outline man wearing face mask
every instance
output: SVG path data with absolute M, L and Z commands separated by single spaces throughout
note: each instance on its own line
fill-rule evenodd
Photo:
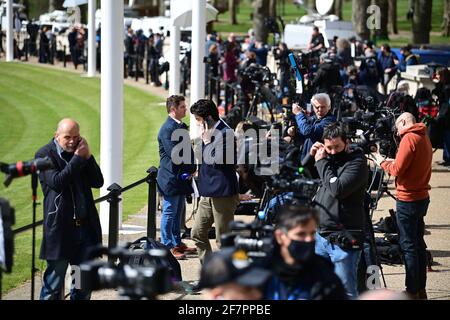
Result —
M 345 290 L 340 280 L 334 272 L 332 264 L 327 260 L 315 254 L 315 238 L 318 221 L 316 210 L 312 208 L 293 206 L 287 206 L 282 209 L 279 216 L 277 226 L 274 234 L 275 242 L 274 255 L 271 262 L 273 275 L 266 288 L 265 293 L 265 299 L 272 300 L 345 300 L 347 297 Z
M 326 127 L 323 134 L 324 144 L 317 142 L 312 147 L 310 153 L 315 159 L 315 166 L 321 180 L 321 185 L 314 200 L 318 211 L 320 220 L 318 232 L 316 236 L 316 253 L 328 259 L 334 264 L 335 272 L 341 280 L 350 298 L 356 298 L 358 293 L 357 288 L 357 269 L 361 254 L 361 247 L 364 240 L 363 232 L 365 220 L 364 201 L 368 178 L 367 160 L 361 150 L 349 150 L 346 132 L 340 124 L 334 123 Z

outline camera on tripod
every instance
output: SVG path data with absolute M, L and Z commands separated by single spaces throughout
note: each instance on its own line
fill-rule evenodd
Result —
M 166 264 L 162 263 L 168 256 L 168 251 L 163 249 L 153 249 L 141 251 L 131 251 L 125 248 L 121 247 L 110 249 L 103 247 L 96 247 L 89 256 L 93 257 L 101 255 L 106 255 L 110 261 L 98 260 L 93 260 L 85 262 L 80 265 L 81 275 L 81 287 L 86 290 L 91 291 L 99 290 L 109 288 L 118 288 L 120 296 L 127 297 L 131 299 L 156 299 L 157 295 L 166 293 L 172 291 L 172 280 L 170 270 Z M 121 262 L 117 265 L 113 262 L 118 259 Z
M 395 132 L 395 116 L 391 113 L 380 110 L 375 112 L 359 113 L 357 111 L 353 117 L 344 117 L 341 119 L 350 137 L 354 142 L 353 147 L 357 147 L 363 150 L 364 153 L 368 154 L 377 151 L 377 143 L 379 144 L 380 150 L 379 149 L 380 154 L 391 157 L 395 156 L 396 149 Z
M 245 251 L 250 259 L 262 259 L 267 257 L 272 253 L 273 247 L 273 234 L 274 228 L 273 226 L 264 224 L 260 221 L 255 220 L 251 223 L 245 223 L 241 221 L 233 221 L 230 225 L 231 233 L 226 234 L 221 236 L 221 247 L 233 247 Z

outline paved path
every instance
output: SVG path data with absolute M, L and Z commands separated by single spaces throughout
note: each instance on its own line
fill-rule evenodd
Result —
M 433 156 L 433 172 L 431 180 L 431 202 L 425 222 L 427 230 L 425 240 L 434 258 L 433 272 L 428 272 L 427 290 L 430 299 L 450 299 L 450 170 L 435 163 L 442 160 L 442 150 L 438 150 Z M 404 266 L 383 266 L 387 287 L 394 290 L 404 290 Z M 200 261 L 194 257 L 180 262 L 186 289 L 199 280 Z M 132 86 L 140 88 L 162 98 L 166 98 L 168 93 L 164 88 L 147 85 L 142 78 L 137 82 L 126 78 L 125 83 Z M 384 196 L 381 200 L 373 218 L 377 222 L 381 217 L 388 216 L 388 210 L 395 207 L 395 201 L 388 196 Z M 5 295 L 3 299 L 29 299 L 31 284 L 27 282 Z M 161 296 L 160 299 L 198 299 L 202 296 L 190 294 L 187 290 L 180 289 L 176 292 Z M 126 224 L 146 226 L 146 207 L 139 213 L 130 216 Z M 118 299 L 117 290 L 105 290 L 93 293 L 93 299 Z M 120 241 L 131 241 L 145 235 L 145 232 L 131 235 L 120 235 Z M 48 65 L 38 64 L 43 67 L 63 69 L 62 64 Z M 40 274 L 36 278 L 36 297 L 41 284 Z M 69 62 L 66 70 L 73 72 L 85 73 L 81 70 L 75 70 Z M 235 219 L 248 220 L 252 217 L 244 216 L 239 216 Z M 37 63 L 36 58 L 31 58 L 28 63 Z M 187 240 L 188 245 L 193 245 L 191 241 Z M 188 216 L 192 208 L 188 207 Z M 193 221 L 188 221 L 188 227 Z M 393 190 L 393 183 L 389 186 Z M 106 237 L 103 243 L 107 243 Z M 215 246 L 214 240 L 211 245 Z

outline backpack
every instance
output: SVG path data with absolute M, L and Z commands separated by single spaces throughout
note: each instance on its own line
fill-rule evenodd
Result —
M 379 78 L 379 74 L 378 70 L 377 61 L 373 58 L 369 58 L 371 59 L 366 60 L 366 64 L 367 76 L 369 79 L 377 79 Z
M 141 251 L 153 249 L 160 249 L 167 250 L 167 256 L 164 258 L 155 258 L 154 260 L 156 264 L 161 266 L 166 267 L 170 270 L 171 276 L 173 281 L 182 281 L 182 277 L 180 264 L 170 252 L 166 246 L 159 242 L 151 238 L 147 237 L 142 237 L 133 242 L 129 244 L 128 249 L 132 251 Z M 136 266 L 144 265 L 145 262 L 143 258 L 137 256 L 129 259 L 128 263 L 131 265 Z
M 415 101 L 418 111 L 418 121 L 421 121 L 426 117 L 436 118 L 437 116 L 439 111 L 438 106 L 434 103 L 431 92 L 430 90 L 424 87 L 418 89 L 415 97 Z

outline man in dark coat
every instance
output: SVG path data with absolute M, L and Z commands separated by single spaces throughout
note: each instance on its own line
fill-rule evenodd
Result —
M 361 254 L 361 248 L 364 237 L 363 231 L 365 220 L 364 202 L 368 178 L 367 160 L 361 150 L 349 150 L 346 133 L 341 125 L 334 123 L 324 129 L 324 144 L 317 142 L 312 146 L 310 153 L 316 160 L 315 166 L 318 172 L 322 184 L 315 197 L 316 207 L 319 213 L 319 228 L 316 237 L 316 254 L 331 260 L 335 268 L 335 272 L 341 280 L 350 298 L 357 298 L 357 268 Z
M 40 258 L 47 260 L 47 266 L 43 278 L 43 285 L 40 296 L 41 300 L 52 300 L 62 298 L 62 289 L 66 272 L 68 265 L 79 265 L 83 260 L 89 247 L 101 243 L 101 228 L 98 213 L 94 203 L 91 188 L 101 188 L 104 182 L 101 171 L 94 157 L 90 152 L 89 147 L 85 139 L 80 136 L 78 123 L 71 119 L 64 119 L 59 122 L 54 138 L 36 153 L 36 158 L 49 157 L 54 165 L 54 169 L 44 171 L 38 174 L 44 195 L 44 213 L 43 236 Z M 90 299 L 90 293 L 80 288 L 77 282 L 71 291 L 71 299 Z
M 188 247 L 181 242 L 180 229 L 181 218 L 185 209 L 186 194 L 191 194 L 193 190 L 191 186 L 192 176 L 196 169 L 187 125 L 181 121 L 185 117 L 187 109 L 184 96 L 173 95 L 168 98 L 166 103 L 167 111 L 169 116 L 160 129 L 158 137 L 160 160 L 160 165 L 157 178 L 159 191 L 164 197 L 162 208 L 161 225 L 161 242 L 170 249 L 173 256 L 177 259 L 185 259 L 185 253 L 195 253 L 197 249 Z M 180 152 L 176 152 L 175 148 L 179 148 Z M 179 157 L 180 162 L 174 157 Z
M 199 193 L 201 197 L 191 233 L 191 236 L 195 243 L 199 253 L 199 257 L 202 263 L 207 253 L 208 255 L 212 250 L 208 237 L 208 233 L 213 223 L 215 224 L 216 238 L 217 245 L 220 246 L 220 241 L 221 235 L 229 232 L 229 228 L 230 222 L 234 220 L 234 213 L 239 203 L 239 193 L 237 175 L 235 168 L 236 151 L 233 131 L 224 121 L 220 119 L 218 109 L 212 100 L 201 99 L 191 106 L 191 112 L 202 127 L 202 157 L 199 172 Z

